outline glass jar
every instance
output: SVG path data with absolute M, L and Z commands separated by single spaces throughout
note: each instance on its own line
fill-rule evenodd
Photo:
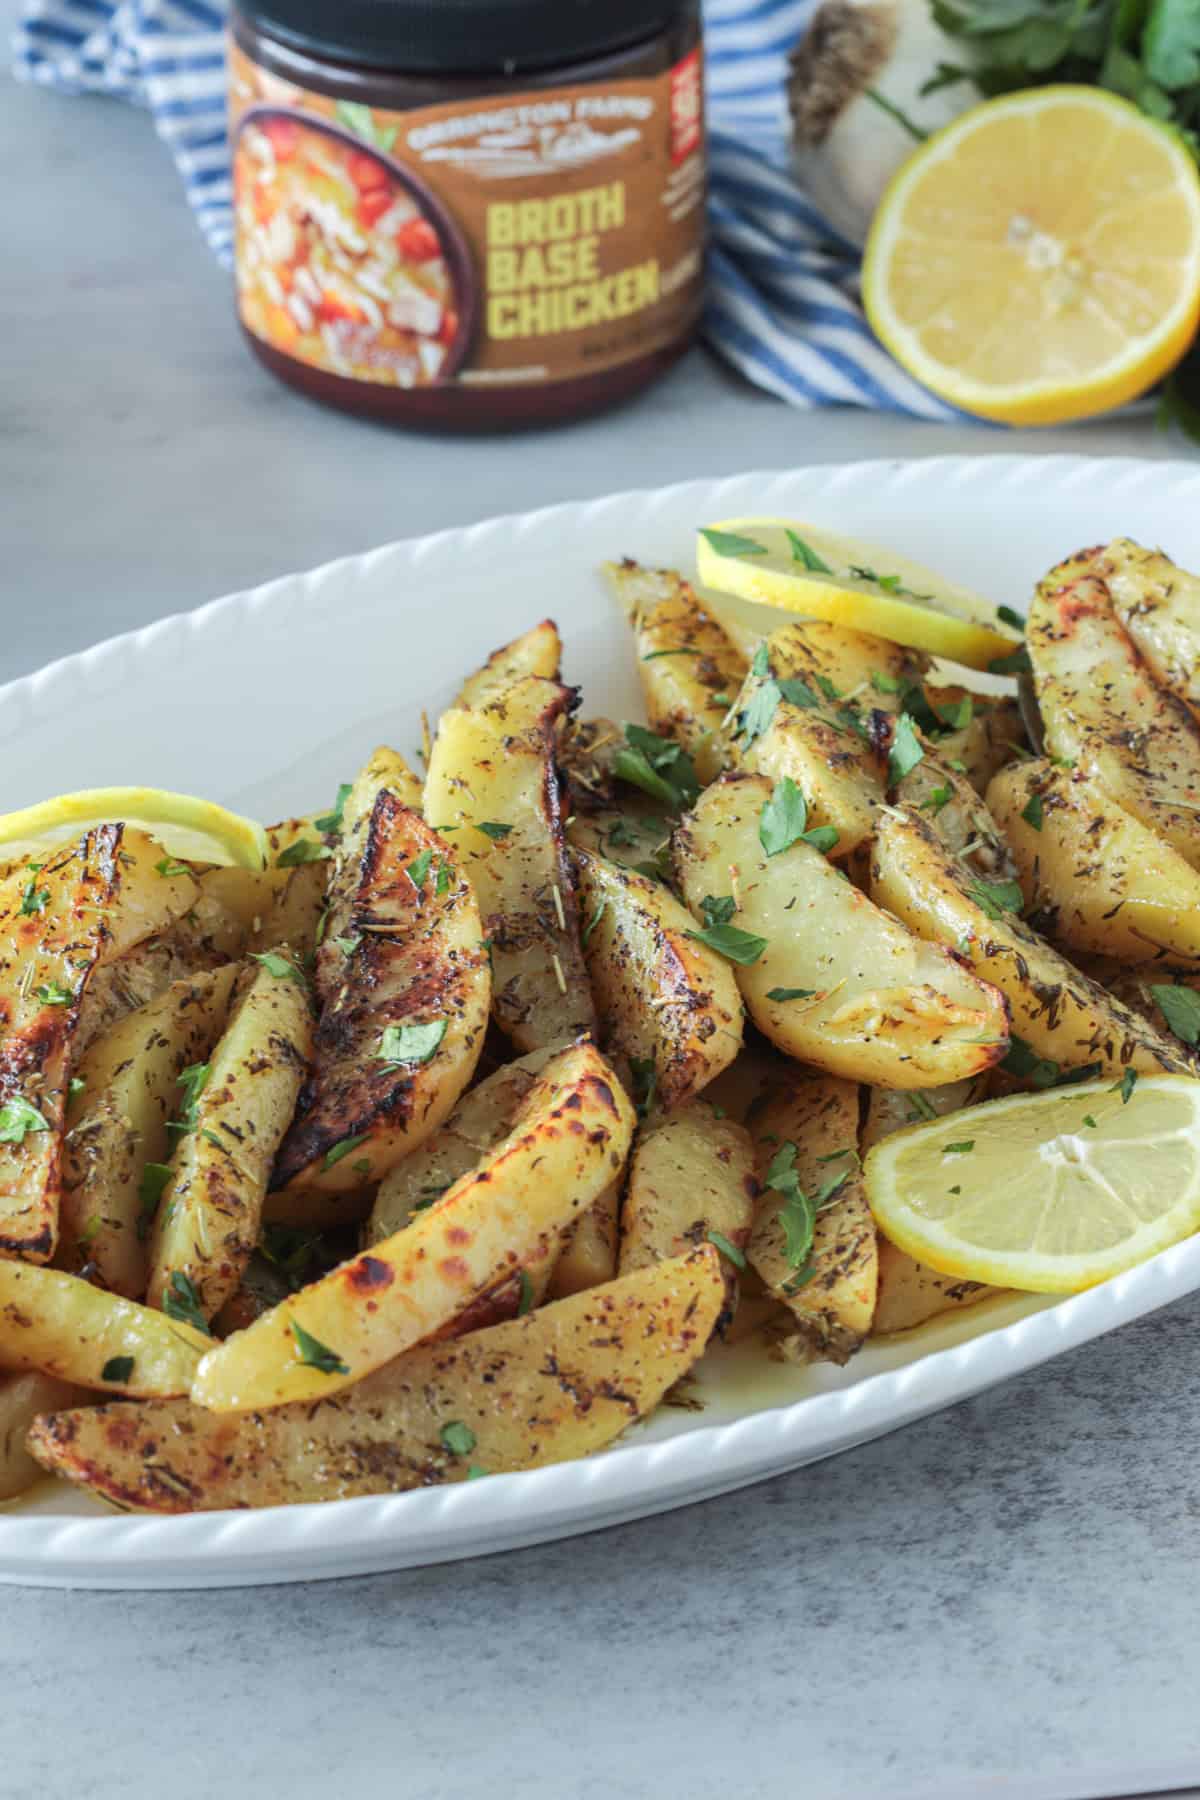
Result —
M 230 98 L 238 313 L 250 347 L 274 374 L 321 402 L 402 424 L 484 429 L 565 421 L 621 400 L 663 373 L 692 340 L 702 303 L 705 178 L 700 22 L 696 0 L 240 0 L 231 17 Z

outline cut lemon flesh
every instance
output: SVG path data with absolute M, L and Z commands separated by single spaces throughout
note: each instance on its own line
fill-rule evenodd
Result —
M 1021 640 L 998 623 L 996 606 L 917 563 L 878 546 L 839 535 L 797 521 L 745 517 L 705 528 L 698 536 L 697 563 L 699 581 L 717 591 L 808 617 L 828 620 L 978 669 L 1014 651 Z
M 1051 86 L 1004 96 L 967 111 L 917 149 L 893 178 L 875 216 L 865 254 L 862 294 L 870 322 L 883 343 L 910 373 L 948 401 L 968 411 L 1013 424 L 1048 424 L 1094 415 L 1141 395 L 1177 362 L 1194 337 L 1200 315 L 1200 173 L 1185 144 L 1128 102 L 1095 87 Z
M 865 1161 L 866 1195 L 881 1231 L 898 1247 L 942 1273 L 995 1285 L 1048 1293 L 1081 1291 L 1145 1260 L 1200 1228 L 1200 1083 L 1183 1075 L 1140 1079 L 1127 1100 L 1109 1083 L 1092 1083 L 998 1100 L 900 1131 L 872 1148 Z
M 266 835 L 262 826 L 207 800 L 152 788 L 131 786 L 93 789 L 57 796 L 29 807 L 0 816 L 0 858 L 12 862 L 70 840 L 99 824 L 119 822 L 146 833 L 175 858 L 261 870 L 267 863 Z

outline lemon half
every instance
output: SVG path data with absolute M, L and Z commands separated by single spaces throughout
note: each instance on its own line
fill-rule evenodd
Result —
M 824 619 L 978 669 L 1015 652 L 1022 640 L 1001 625 L 994 604 L 915 562 L 886 549 L 796 521 L 742 517 L 702 529 L 697 542 L 697 568 L 700 582 L 716 591 L 759 602 L 806 617 Z
M 0 858 L 13 862 L 74 838 L 99 824 L 120 822 L 153 838 L 171 855 L 191 861 L 259 869 L 267 865 L 266 835 L 261 824 L 233 813 L 211 801 L 154 788 L 129 786 L 92 789 L 54 797 L 29 807 L 0 816 Z
M 954 1277 L 1035 1292 L 1064 1293 L 1083 1290 L 1145 1260 L 1200 1228 L 1200 1082 L 1183 1075 L 1139 1079 L 1126 1100 L 1119 1083 L 1091 1083 L 1002 1099 L 902 1130 L 872 1148 L 865 1161 L 865 1189 L 872 1212 L 886 1237 L 920 1261 Z
M 1050 86 L 1007 95 L 972 108 L 920 146 L 893 177 L 875 216 L 865 252 L 862 299 L 874 331 L 901 364 L 935 393 L 967 411 L 1015 425 L 1056 423 L 1105 412 L 1145 392 L 1176 363 L 1192 341 L 1200 318 L 1200 171 L 1183 141 L 1128 102 L 1097 87 Z

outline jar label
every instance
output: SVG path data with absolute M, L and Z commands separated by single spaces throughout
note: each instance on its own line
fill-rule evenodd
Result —
M 701 305 L 705 191 L 701 54 L 698 48 L 658 77 L 533 91 L 396 112 L 343 101 L 295 86 L 260 68 L 235 43 L 230 52 L 238 306 L 250 332 L 291 358 L 347 378 L 407 388 L 453 383 L 474 387 L 529 386 L 599 373 L 677 342 L 693 326 Z

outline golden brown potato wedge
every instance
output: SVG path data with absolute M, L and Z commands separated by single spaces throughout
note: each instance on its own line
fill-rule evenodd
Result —
M 741 1047 L 744 1011 L 729 963 L 690 935 L 696 929 L 690 914 L 661 883 L 614 865 L 597 855 L 579 849 L 573 853 L 584 923 L 584 950 L 606 1046 L 634 1063 L 652 1064 L 660 1103 L 669 1110 L 687 1102 L 733 1060 Z
M 218 1411 L 240 1411 L 325 1396 L 349 1385 L 447 1324 L 554 1241 L 617 1175 L 627 1155 L 634 1123 L 633 1108 L 595 1047 L 584 1043 L 551 1060 L 518 1113 L 511 1131 L 480 1164 L 409 1225 L 305 1289 L 207 1356 L 192 1389 L 193 1399 Z
M 747 1250 L 748 1259 L 771 1295 L 789 1308 L 799 1335 L 818 1356 L 844 1364 L 869 1333 L 875 1312 L 877 1283 L 876 1229 L 864 1194 L 858 1155 L 859 1093 L 856 1084 L 838 1079 L 797 1072 L 790 1089 L 762 1109 L 751 1123 L 760 1199 Z
M 761 775 L 726 776 L 708 788 L 676 837 L 676 858 L 684 893 L 697 921 L 734 903 L 736 910 L 726 924 L 751 938 L 735 977 L 757 1027 L 786 1054 L 834 1073 L 898 1087 L 915 1088 L 971 1076 L 1001 1060 L 1008 1046 L 1007 1013 L 1003 998 L 946 951 L 936 951 L 859 892 L 813 846 L 800 840 L 775 855 L 767 855 L 759 836 L 764 807 L 773 802 L 772 784 Z
M 917 733 L 924 755 L 891 790 L 896 803 L 914 810 L 926 818 L 941 841 L 954 854 L 969 864 L 977 873 L 991 879 L 1011 879 L 1016 873 L 1009 845 L 985 803 L 966 777 L 942 758 L 939 748 Z
M 326 903 L 326 888 L 330 867 L 329 862 L 317 861 L 283 871 L 273 870 L 267 872 L 270 885 L 263 908 L 253 920 L 246 947 L 250 953 L 260 953 L 279 945 L 287 945 L 298 955 L 310 957 L 315 951 Z
M 174 983 L 161 996 L 126 1016 L 91 1047 L 77 1065 L 76 1078 L 80 1083 L 68 1110 L 58 1266 L 86 1274 L 114 1293 L 138 1300 L 145 1294 L 149 1267 L 149 1231 L 171 1142 L 167 1124 L 180 1110 L 179 1078 L 185 1069 L 206 1061 L 222 1028 L 237 968 L 232 965 Z
M 875 840 L 872 891 L 875 900 L 932 942 L 954 947 L 982 978 L 1004 992 L 1011 1010 L 1013 1032 L 1038 1054 L 1067 1070 L 1097 1064 L 1101 1073 L 1120 1075 L 1123 1070 L 1193 1072 L 1177 1046 L 1085 977 L 1011 909 L 1021 899 L 1019 887 L 983 883 L 948 853 L 923 818 L 890 808 L 881 817 Z
M 467 678 L 453 703 L 454 708 L 477 708 L 487 705 L 524 677 L 532 676 L 552 681 L 559 681 L 562 650 L 560 637 L 554 621 L 546 619 L 492 653 L 481 668 Z
M 437 1129 L 469 1082 L 482 1047 L 490 995 L 489 971 L 475 896 L 462 873 L 458 854 L 385 786 L 374 800 L 347 908 L 337 901 L 339 930 L 321 947 L 315 976 L 322 1003 L 311 1078 L 302 1089 L 298 1112 L 278 1152 L 271 1188 L 340 1194 L 378 1181 L 399 1160 Z
M 39 1413 L 86 1404 L 90 1397 L 87 1390 L 38 1372 L 6 1372 L 0 1369 L 0 1502 L 10 1500 L 44 1477 L 44 1472 L 26 1449 L 26 1437 L 35 1418 Z
M 527 676 L 483 707 L 451 710 L 442 715 L 431 755 L 424 800 L 426 816 L 438 829 L 453 833 L 460 865 L 476 890 L 493 966 L 493 1009 L 497 1024 L 524 1052 L 592 1031 L 595 1020 L 581 949 L 574 885 L 566 852 L 554 763 L 557 722 L 571 702 L 571 691 L 557 683 Z
M 971 1305 L 1002 1290 L 980 1283 L 946 1276 L 917 1261 L 878 1232 L 878 1293 L 872 1336 L 911 1328 L 943 1312 Z M 986 1079 L 949 1084 L 918 1094 L 903 1094 L 879 1088 L 870 1089 L 860 1142 L 862 1154 L 891 1133 L 923 1119 L 945 1116 L 986 1098 Z
M 0 1259 L 0 1368 L 43 1372 L 85 1387 L 138 1397 L 187 1394 L 202 1354 L 211 1344 L 206 1335 L 186 1321 L 104 1291 L 66 1272 Z
M 1017 701 L 1006 696 L 986 696 L 958 686 L 943 686 L 930 683 L 926 685 L 926 697 L 941 714 L 950 714 L 969 698 L 971 702 L 971 716 L 966 725 L 938 736 L 936 747 L 939 758 L 967 780 L 979 795 L 983 796 L 992 777 L 1027 747 L 1026 732 Z
M 154 1222 L 150 1252 L 149 1303 L 161 1307 L 180 1273 L 192 1284 L 202 1316 L 210 1320 L 236 1289 L 259 1239 L 264 1200 L 275 1154 L 291 1119 L 312 1051 L 312 1005 L 307 979 L 291 955 L 278 948 L 268 953 L 242 978 L 224 1032 L 214 1048 L 203 1085 L 192 1089 L 189 1130 L 179 1138 Z
M 1192 1043 L 1192 1030 L 1182 1037 L 1175 1029 L 1175 1023 L 1192 1024 L 1191 1009 L 1186 1000 L 1174 997 L 1169 990 L 1182 989 L 1200 995 L 1200 970 L 1195 963 L 1149 962 L 1131 964 L 1104 957 L 1085 957 L 1082 961 L 1088 975 L 1119 1001 L 1130 1007 L 1157 1031 L 1165 1033 L 1172 1042 Z M 1184 1010 L 1181 1018 L 1179 1011 L 1181 1004 Z
M 717 1254 L 708 1246 L 511 1321 L 450 1342 L 418 1347 L 339 1395 L 259 1413 L 219 1416 L 185 1402 L 131 1407 L 105 1406 L 49 1414 L 36 1422 L 29 1445 L 42 1465 L 123 1507 L 170 1512 L 309 1502 L 391 1492 L 540 1466 L 594 1453 L 653 1408 L 701 1355 L 724 1305 L 724 1284 Z
M 989 805 L 1009 840 L 1037 927 L 1069 948 L 1141 962 L 1168 955 L 1200 959 L 1200 874 L 1175 849 L 1114 802 L 1095 778 L 1055 767 L 1046 760 L 1011 766 L 995 777 L 988 793 Z
M 561 1249 L 549 1273 L 545 1292 L 550 1299 L 559 1299 L 611 1281 L 617 1274 L 618 1252 L 618 1221 L 623 1181 L 621 1177 L 608 1186 L 572 1224 L 564 1235 Z
M 716 736 L 747 674 L 747 662 L 719 622 L 702 607 L 690 583 L 675 570 L 646 568 L 628 559 L 605 566 L 605 572 L 635 636 L 638 671 L 650 726 L 658 734 L 674 738 L 690 754 L 701 782 L 712 780 L 724 764 Z
M 1194 715 L 1200 714 L 1200 579 L 1172 562 L 1161 550 L 1149 550 L 1127 538 L 1117 538 L 1106 546 L 1084 553 L 1089 573 L 1105 583 L 1118 619 L 1159 682 L 1188 705 Z
M 1119 805 L 1164 839 L 1194 867 L 1200 868 L 1200 731 L 1184 703 L 1158 686 L 1118 619 L 1105 584 L 1086 572 L 1086 558 L 1057 567 L 1040 583 L 1029 616 L 1027 639 L 1048 753 L 1096 779 Z
M 749 1239 L 757 1194 L 752 1143 L 745 1128 L 728 1117 L 719 1117 L 706 1100 L 695 1100 L 672 1114 L 654 1116 L 641 1126 L 635 1144 L 621 1217 L 620 1268 L 622 1275 L 711 1241 L 731 1268 L 736 1268 Z M 727 1245 L 738 1255 L 728 1256 Z

